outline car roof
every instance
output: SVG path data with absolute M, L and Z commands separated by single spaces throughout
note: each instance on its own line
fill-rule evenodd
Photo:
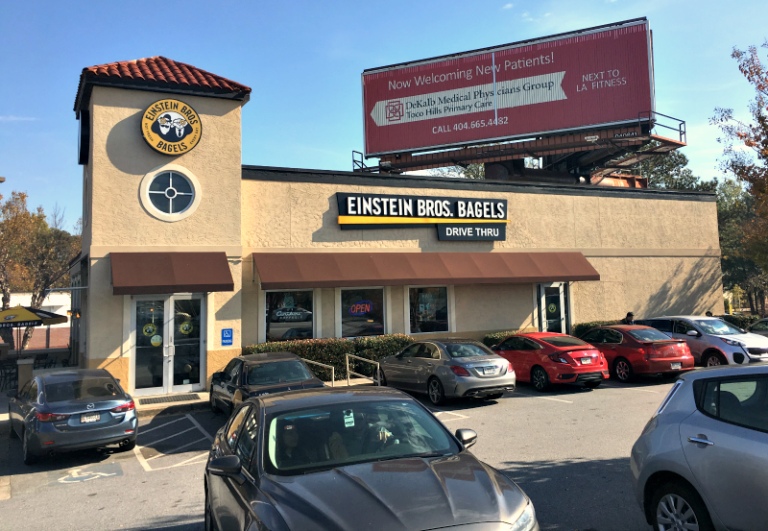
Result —
M 768 363 L 760 362 L 744 366 L 734 365 L 710 367 L 701 368 L 691 371 L 687 371 L 679 376 L 680 380 L 693 381 L 701 379 L 720 378 L 732 377 L 749 376 L 757 374 L 768 374 Z
M 474 343 L 478 343 L 478 341 L 470 338 L 449 337 L 445 338 L 427 339 L 417 341 L 419 342 L 428 342 L 444 344 L 459 344 Z
M 107 377 L 112 378 L 112 375 L 104 369 L 77 369 L 75 370 L 71 370 L 49 373 L 41 375 L 40 377 L 46 384 L 74 381 L 89 377 Z
M 395 389 L 383 387 L 377 387 L 356 386 L 354 387 L 326 387 L 283 392 L 259 396 L 249 400 L 260 402 L 263 408 L 267 409 L 272 413 L 278 413 L 308 407 L 319 407 L 356 401 L 375 401 L 402 400 L 415 401 L 412 397 Z
M 515 335 L 533 338 L 538 338 L 557 337 L 568 336 L 568 334 L 557 333 L 551 332 L 532 332 L 530 333 L 526 333 L 512 334 Z
M 251 354 L 239 357 L 248 365 L 273 362 L 279 361 L 294 360 L 302 359 L 298 356 L 289 352 L 271 352 L 267 353 L 263 353 Z
M 710 317 L 703 315 L 672 315 L 674 316 L 669 316 L 651 317 L 643 319 L 638 319 L 642 321 L 647 320 L 672 319 L 688 319 L 692 320 L 697 319 L 719 319 L 715 316 Z
M 604 325 L 595 328 L 612 329 L 624 330 L 647 329 L 653 329 L 653 327 L 642 325 L 627 325 L 618 324 L 614 325 Z

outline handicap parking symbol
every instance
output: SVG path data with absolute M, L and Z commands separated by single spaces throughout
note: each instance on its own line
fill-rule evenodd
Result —
M 107 464 L 74 468 L 67 471 L 66 475 L 60 476 L 61 472 L 55 473 L 61 477 L 55 479 L 60 484 L 69 484 L 86 482 L 104 478 L 122 476 L 123 474 L 122 469 L 118 463 L 109 463 Z
M 221 339 L 221 346 L 231 346 L 233 343 L 233 328 L 227 328 L 222 330 Z

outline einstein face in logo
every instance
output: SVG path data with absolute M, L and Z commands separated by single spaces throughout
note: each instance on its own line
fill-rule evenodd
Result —
M 152 125 L 152 131 L 168 142 L 179 142 L 188 135 L 193 132 L 193 128 L 181 114 L 173 111 L 166 111 L 160 115 Z

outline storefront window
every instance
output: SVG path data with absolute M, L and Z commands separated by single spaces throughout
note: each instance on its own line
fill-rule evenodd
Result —
M 276 341 L 296 339 L 308 339 L 313 338 L 313 291 L 286 291 L 282 292 L 266 292 L 266 341 Z
M 350 337 L 380 335 L 384 334 L 384 295 L 382 289 L 346 289 L 341 291 L 341 307 L 342 337 Z
M 441 332 L 445 332 L 449 331 L 448 320 L 448 304 L 447 287 L 424 287 L 422 288 L 409 288 L 409 294 L 410 316 L 410 333 Z

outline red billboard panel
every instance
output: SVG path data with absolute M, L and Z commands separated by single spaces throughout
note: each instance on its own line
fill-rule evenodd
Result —
M 637 121 L 640 113 L 653 110 L 653 77 L 649 27 L 646 18 L 560 35 L 471 52 L 364 71 L 362 75 L 366 156 L 415 151 L 526 137 Z

